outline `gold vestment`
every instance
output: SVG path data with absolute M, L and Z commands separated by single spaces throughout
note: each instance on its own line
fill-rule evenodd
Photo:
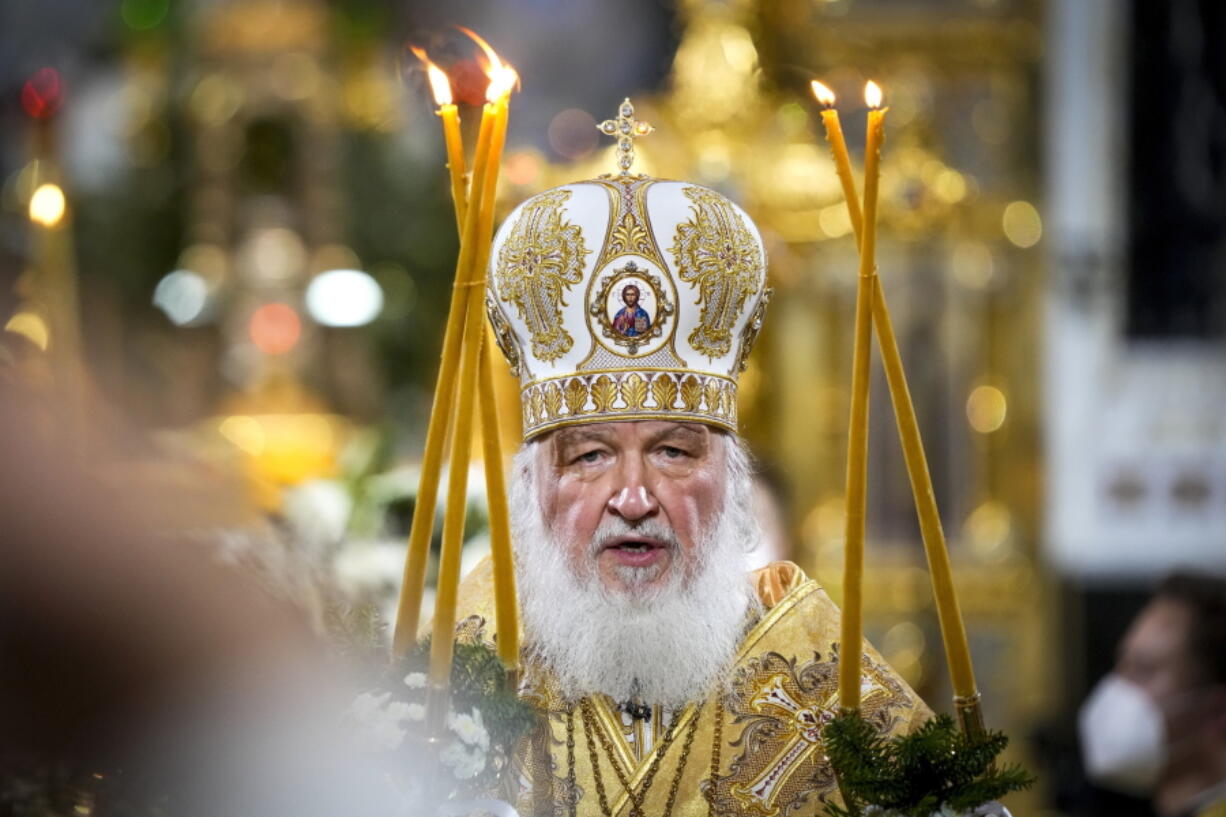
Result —
M 765 610 L 742 639 L 725 696 L 671 714 L 655 710 L 650 720 L 630 718 L 605 696 L 595 695 L 585 699 L 592 724 L 600 733 L 588 740 L 581 706 L 569 707 L 540 672 L 526 667 L 520 692 L 542 713 L 540 725 L 517 751 L 505 797 L 513 802 L 523 817 L 569 816 L 570 780 L 574 781 L 578 815 L 602 815 L 598 789 L 602 788 L 612 816 L 629 817 L 634 805 L 610 760 L 610 748 L 634 792 L 641 792 L 645 778 L 653 777 L 641 803 L 644 815 L 663 817 L 674 788 L 673 817 L 697 817 L 708 814 L 795 817 L 819 813 L 828 798 L 838 798 L 835 780 L 822 750 L 820 730 L 838 711 L 837 643 L 840 635 L 840 612 L 820 586 L 790 562 L 778 562 L 754 572 L 753 580 Z M 863 654 L 862 714 L 884 734 L 908 733 L 932 716 L 929 708 L 866 642 Z M 460 588 L 460 639 L 494 641 L 493 575 L 487 559 L 466 578 Z M 658 759 L 670 723 L 675 737 Z M 591 751 L 595 750 L 599 775 L 592 774 Z M 689 739 L 691 720 L 699 719 Z

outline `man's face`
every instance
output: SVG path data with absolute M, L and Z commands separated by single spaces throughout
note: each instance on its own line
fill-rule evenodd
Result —
M 1191 615 L 1187 607 L 1181 603 L 1159 597 L 1147 605 L 1133 622 L 1120 646 L 1116 669 L 1118 673 L 1141 688 L 1155 701 L 1161 703 L 1194 686 L 1195 671 L 1186 647 Z
M 623 300 L 626 305 L 631 308 L 636 308 L 639 298 L 639 294 L 637 290 L 632 288 L 627 288 L 623 293 Z
M 585 425 L 557 431 L 544 442 L 546 454 L 537 460 L 537 477 L 545 523 L 565 549 L 572 567 L 581 578 L 595 575 L 606 589 L 622 593 L 659 587 L 679 571 L 686 575 L 696 560 L 696 547 L 719 513 L 726 489 L 725 437 L 700 424 L 663 421 L 635 421 Z M 616 532 L 613 536 L 593 537 L 602 525 Z

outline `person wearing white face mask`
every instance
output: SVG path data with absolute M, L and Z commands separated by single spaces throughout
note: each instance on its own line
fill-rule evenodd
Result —
M 1226 817 L 1226 579 L 1201 574 L 1177 573 L 1165 580 L 1154 597 L 1133 622 L 1121 644 L 1115 669 L 1091 692 L 1078 717 L 1085 770 L 1092 780 L 1104 787 L 1140 796 L 1148 795 L 1159 817 Z

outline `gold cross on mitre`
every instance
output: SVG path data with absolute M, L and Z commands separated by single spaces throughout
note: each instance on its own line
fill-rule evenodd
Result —
M 605 120 L 598 127 L 603 134 L 618 137 L 619 158 L 618 163 L 622 175 L 628 175 L 635 157 L 634 140 L 638 137 L 648 135 L 654 130 L 653 126 L 644 121 L 635 119 L 634 108 L 627 97 L 620 106 L 618 118 Z

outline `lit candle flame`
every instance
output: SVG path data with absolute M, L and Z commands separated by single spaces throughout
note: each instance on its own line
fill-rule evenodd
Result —
M 453 98 L 450 81 L 446 73 L 428 58 L 427 53 L 422 49 L 410 46 L 410 51 L 425 65 L 428 77 L 436 104 L 440 106 L 452 104 Z
M 827 86 L 816 79 L 811 81 L 811 89 L 816 99 L 823 108 L 831 108 L 835 105 L 836 97 L 833 91 Z
M 876 109 L 880 108 L 883 100 L 883 93 L 881 88 L 873 81 L 869 80 L 866 84 L 865 89 L 865 101 L 870 108 Z
M 486 73 L 491 75 L 496 71 L 503 66 L 502 61 L 487 41 L 470 29 L 461 26 L 456 27 L 474 41 L 481 49 L 485 55 L 489 63 Z
M 472 39 L 481 49 L 488 61 L 485 71 L 489 80 L 486 95 L 488 101 L 493 102 L 510 94 L 511 90 L 517 86 L 519 81 L 519 75 L 510 65 L 501 60 L 489 43 L 470 29 L 462 26 L 456 26 L 459 30 Z
M 491 70 L 489 74 L 490 80 L 486 94 L 487 101 L 494 102 L 509 95 L 519 82 L 519 77 L 516 71 L 507 64 L 503 63 L 497 68 Z

